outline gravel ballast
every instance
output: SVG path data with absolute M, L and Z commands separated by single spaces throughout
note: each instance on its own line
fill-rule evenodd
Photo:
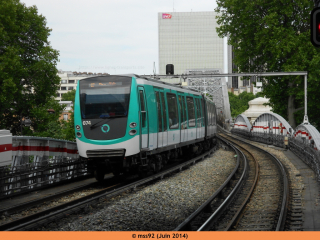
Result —
M 187 217 L 192 213 L 216 191 L 222 184 L 233 170 L 236 164 L 233 152 L 219 149 L 212 156 L 207 158 L 195 165 L 181 172 L 165 178 L 154 183 L 137 189 L 136 192 L 126 193 L 101 203 L 97 206 L 87 207 L 84 212 L 70 216 L 36 230 L 49 231 L 152 231 L 171 231 L 176 227 Z

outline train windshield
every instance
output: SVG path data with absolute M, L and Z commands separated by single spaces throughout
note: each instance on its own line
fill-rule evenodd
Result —
M 80 95 L 81 113 L 82 119 L 102 119 L 107 118 L 126 117 L 128 113 L 130 95 L 131 83 L 131 77 L 125 77 L 113 76 L 111 77 L 97 78 L 84 80 L 80 81 Z

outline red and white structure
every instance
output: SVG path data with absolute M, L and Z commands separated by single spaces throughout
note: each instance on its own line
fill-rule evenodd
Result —
M 283 117 L 275 113 L 263 113 L 255 120 L 252 126 L 251 132 L 254 133 L 260 133 L 271 134 L 275 135 L 288 136 L 288 137 L 293 135 L 293 130 L 291 126 L 289 124 Z
M 33 159 L 32 162 L 39 164 L 43 161 L 46 161 L 51 156 L 53 161 L 55 159 L 68 158 L 78 158 L 78 152 L 76 143 L 74 142 L 63 140 L 48 138 L 39 137 L 21 136 L 13 136 L 12 139 L 12 166 L 17 166 L 29 163 L 31 155 Z
M 18 166 L 32 162 L 40 164 L 50 158 L 54 161 L 56 159 L 75 159 L 79 157 L 76 143 L 74 142 L 63 140 L 48 138 L 39 137 L 23 136 L 12 136 L 9 130 L 0 130 L 0 166 L 5 166 L 9 165 L 14 166 Z
M 239 114 L 235 120 L 234 127 L 234 129 L 241 130 L 245 131 L 250 132 L 251 128 L 252 127 L 250 122 L 246 116 L 242 114 L 240 114 L 240 116 Z
M 319 151 L 320 149 L 320 134 L 318 130 L 313 126 L 309 124 L 300 124 L 299 127 L 298 125 L 294 134 L 294 138 L 297 140 L 306 144 L 308 144 L 312 145 L 314 149 Z
M 8 165 L 12 163 L 12 135 L 9 130 L 0 130 L 0 166 L 4 166 Z

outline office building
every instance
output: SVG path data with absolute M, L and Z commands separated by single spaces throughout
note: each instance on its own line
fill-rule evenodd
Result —
M 212 11 L 210 12 L 174 12 L 158 13 L 158 27 L 159 49 L 159 74 L 166 74 L 166 64 L 174 64 L 174 74 L 182 74 L 188 69 L 224 69 L 224 55 L 223 38 L 219 37 L 216 31 L 216 27 L 218 27 L 216 20 L 217 13 Z

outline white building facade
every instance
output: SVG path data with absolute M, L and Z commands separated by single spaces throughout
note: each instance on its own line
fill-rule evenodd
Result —
M 174 74 L 180 74 L 185 73 L 186 69 L 205 69 L 207 68 L 224 69 L 224 53 L 223 38 L 219 37 L 216 31 L 216 27 L 218 27 L 216 20 L 217 13 L 209 11 L 211 12 L 174 12 L 158 13 L 159 62 L 159 74 L 166 74 L 166 64 L 174 64 Z
M 76 89 L 78 80 L 84 79 L 85 78 L 97 76 L 102 75 L 110 75 L 106 73 L 102 74 L 103 73 L 94 73 L 80 72 L 64 71 L 60 71 L 59 70 L 58 75 L 61 79 L 61 83 L 60 87 L 57 92 L 56 98 L 54 99 L 61 101 L 61 98 L 63 94 L 68 92 L 69 91 Z

